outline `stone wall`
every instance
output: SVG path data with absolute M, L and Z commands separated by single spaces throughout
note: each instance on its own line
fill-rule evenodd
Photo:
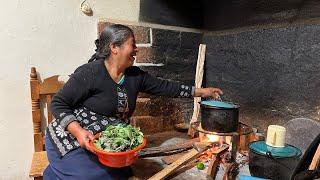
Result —
M 222 0 L 217 0 L 213 1 L 209 0 L 204 0 L 204 29 L 211 30 L 219 30 L 235 28 L 258 25 L 262 25 L 280 23 L 289 23 L 320 17 L 320 1 L 316 0 L 247 0 L 230 1 Z
M 213 32 L 204 34 L 204 43 L 207 44 L 206 65 L 206 86 L 213 85 L 221 87 L 225 93 L 222 99 L 240 104 L 240 120 L 251 125 L 258 127 L 264 131 L 269 124 L 283 124 L 289 120 L 296 117 L 305 117 L 318 120 L 320 119 L 320 79 L 320 35 L 320 22 L 312 24 L 303 24 L 280 27 L 272 27 L 260 28 L 253 30 L 232 31 L 217 33 Z

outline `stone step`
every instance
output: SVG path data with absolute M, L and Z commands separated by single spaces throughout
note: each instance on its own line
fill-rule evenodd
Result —
M 140 92 L 138 95 L 138 98 L 149 98 L 152 96 L 149 94 Z
M 164 131 L 164 127 L 163 118 L 160 116 L 133 116 L 131 120 L 131 124 L 136 127 L 140 127 L 141 131 L 145 134 L 152 134 L 157 132 L 161 132 Z
M 175 113 L 177 108 L 177 104 L 175 102 L 174 103 L 172 98 L 160 97 L 138 97 L 137 99 L 135 111 L 133 115 L 134 116 L 170 116 Z
M 149 98 L 138 98 L 136 102 L 136 106 L 135 111 L 134 110 L 133 116 L 147 116 L 151 115 L 151 99 Z

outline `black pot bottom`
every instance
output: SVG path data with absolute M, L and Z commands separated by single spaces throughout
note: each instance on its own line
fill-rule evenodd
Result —
M 275 160 L 265 155 L 258 154 L 254 152 L 250 149 L 249 154 L 249 167 L 250 173 L 252 176 L 276 180 L 288 180 L 292 177 L 293 171 L 297 164 L 299 160 L 299 158 L 278 158 Z

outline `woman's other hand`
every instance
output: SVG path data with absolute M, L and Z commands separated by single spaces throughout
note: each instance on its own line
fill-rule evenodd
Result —
M 224 94 L 223 93 L 222 90 L 218 88 L 209 87 L 207 88 L 196 88 L 195 91 L 195 95 L 193 96 L 197 97 L 208 98 L 220 99 L 220 95 Z
M 86 149 L 92 152 L 94 152 L 93 151 L 90 146 L 89 142 L 94 140 L 94 135 L 90 132 L 84 129 L 80 126 L 78 122 L 74 121 L 70 123 L 67 128 L 70 133 L 75 136 L 81 147 Z
M 81 147 L 82 147 L 92 152 L 92 150 L 90 146 L 89 142 L 94 140 L 94 135 L 90 132 L 82 128 L 81 129 L 77 134 L 75 137 L 76 137 Z

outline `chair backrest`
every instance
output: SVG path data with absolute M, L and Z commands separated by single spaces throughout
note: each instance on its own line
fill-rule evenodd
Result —
M 35 152 L 43 151 L 45 149 L 44 144 L 44 138 L 45 132 L 43 132 L 43 125 L 51 122 L 53 118 L 52 113 L 50 109 L 50 104 L 53 96 L 64 84 L 64 82 L 59 80 L 59 76 L 55 75 L 45 79 L 41 82 L 35 67 L 31 67 L 30 80 L 31 95 L 32 107 L 32 116 L 33 128 L 34 146 Z M 47 115 L 45 116 L 43 115 L 45 107 L 47 108 Z
M 298 148 L 302 151 L 302 154 L 304 154 L 306 150 L 314 139 L 318 136 L 320 127 L 320 122 L 318 121 L 307 118 L 296 118 L 289 121 L 284 125 L 286 129 L 286 143 L 294 146 Z

